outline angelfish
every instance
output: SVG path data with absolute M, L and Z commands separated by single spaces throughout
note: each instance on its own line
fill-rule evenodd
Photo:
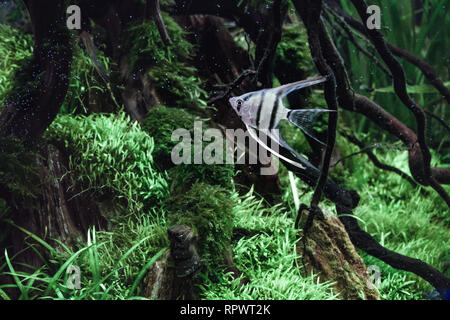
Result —
M 283 98 L 292 92 L 327 81 L 327 77 L 317 77 L 296 82 L 269 89 L 265 89 L 247 93 L 237 97 L 230 98 L 229 102 L 246 127 L 250 135 L 255 140 L 266 149 L 276 156 L 300 168 L 305 169 L 303 165 L 281 155 L 269 147 L 257 137 L 255 129 L 262 131 L 272 139 L 287 149 L 299 158 L 298 153 L 281 138 L 278 132 L 277 128 L 281 120 L 287 120 L 299 128 L 306 134 L 322 144 L 324 144 L 315 137 L 310 130 L 312 124 L 316 119 L 319 114 L 333 111 L 324 109 L 310 109 L 290 110 L 283 105 Z

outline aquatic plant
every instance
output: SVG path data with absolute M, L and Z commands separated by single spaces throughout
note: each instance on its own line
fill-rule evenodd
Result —
M 172 140 L 172 133 L 178 129 L 187 129 L 193 137 L 194 131 L 194 121 L 200 121 L 200 119 L 187 111 L 183 109 L 161 106 L 151 109 L 144 121 L 142 128 L 155 140 L 155 148 L 153 154 L 157 164 L 162 169 L 167 170 L 172 181 L 171 187 L 179 190 L 188 187 L 198 181 L 213 185 L 219 185 L 230 190 L 233 188 L 233 184 L 232 179 L 235 173 L 233 165 L 227 164 L 215 164 L 211 165 L 201 164 L 179 164 L 175 166 L 171 159 L 171 154 L 174 147 L 181 142 Z M 202 142 L 203 147 L 208 143 Z
M 170 225 L 186 225 L 192 228 L 198 239 L 198 244 L 199 254 L 204 264 L 209 268 L 217 268 L 224 265 L 224 258 L 225 250 L 230 247 L 233 225 L 234 214 L 233 209 L 235 201 L 230 191 L 220 187 L 206 184 L 201 182 L 197 182 L 187 191 L 182 193 L 172 194 L 165 205 L 168 215 Z
M 148 75 L 165 105 L 174 105 L 184 108 L 194 108 L 198 106 L 205 107 L 206 103 L 207 93 L 202 87 L 202 83 L 195 71 L 197 70 L 185 62 L 193 57 L 195 47 L 185 39 L 187 34 L 168 14 L 163 14 L 163 18 L 166 25 L 168 33 L 172 40 L 172 45 L 166 47 L 162 41 L 156 25 L 153 21 L 138 22 L 130 25 L 126 31 L 124 37 L 125 41 L 124 52 L 129 53 L 129 57 L 130 67 L 133 72 L 142 71 L 148 71 Z
M 3 106 L 7 95 L 14 87 L 15 82 L 13 80 L 16 72 L 22 68 L 24 64 L 28 64 L 30 62 L 33 52 L 33 46 L 34 42 L 31 34 L 24 34 L 24 33 L 8 25 L 0 24 L 0 55 L 2 59 L 0 63 L 0 110 Z
M 114 115 L 94 114 L 96 115 L 73 117 L 69 115 L 60 115 L 52 124 L 46 133 L 46 140 L 58 145 L 69 153 L 69 170 L 73 172 L 71 176 L 74 184 L 79 185 L 84 192 L 88 191 L 94 195 L 110 197 L 124 200 L 131 211 L 139 210 L 142 205 L 147 209 L 151 208 L 158 200 L 164 198 L 167 194 L 167 183 L 163 175 L 154 169 L 152 153 L 154 146 L 153 140 L 147 133 L 142 130 L 138 124 L 130 121 L 129 117 L 124 114 Z

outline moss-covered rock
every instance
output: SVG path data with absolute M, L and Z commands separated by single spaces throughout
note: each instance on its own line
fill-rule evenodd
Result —
M 338 218 L 331 213 L 325 211 L 325 219 L 321 220 L 315 219 L 306 236 L 303 233 L 299 236 L 303 239 L 297 243 L 297 251 L 300 261 L 306 268 L 306 275 L 312 272 L 317 275 L 319 281 L 333 281 L 335 290 L 339 295 L 341 299 L 350 300 L 373 300 L 380 299 L 379 292 L 371 281 L 365 265 L 351 241 L 343 225 Z M 302 212 L 304 216 L 302 220 L 306 222 L 309 212 L 306 210 Z
M 202 183 L 195 183 L 187 192 L 174 195 L 167 201 L 166 206 L 169 216 L 170 225 L 185 225 L 191 227 L 198 238 L 198 248 L 200 257 L 207 267 L 219 265 L 223 263 L 225 250 L 230 247 L 233 225 L 233 208 L 235 204 L 230 192 L 223 188 Z
M 187 129 L 193 136 L 194 130 L 194 123 L 197 118 L 184 109 L 175 108 L 171 108 L 163 106 L 159 106 L 150 110 L 142 125 L 143 130 L 147 132 L 154 140 L 154 150 L 153 155 L 157 164 L 163 169 L 167 169 L 173 166 L 171 159 L 171 152 L 177 143 L 171 139 L 173 132 L 177 129 Z

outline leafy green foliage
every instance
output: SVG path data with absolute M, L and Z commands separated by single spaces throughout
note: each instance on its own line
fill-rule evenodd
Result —
M 371 4 L 380 6 L 382 14 L 382 21 L 381 30 L 386 40 L 422 59 L 434 67 L 440 79 L 446 82 L 450 74 L 450 53 L 448 41 L 442 41 L 438 39 L 447 39 L 450 28 L 449 7 L 446 0 L 428 0 L 423 2 L 419 10 L 414 8 L 414 1 L 404 1 L 390 2 L 375 0 Z M 412 113 L 407 110 L 393 92 L 387 89 L 393 85 L 391 79 L 377 67 L 373 59 L 369 59 L 352 45 L 349 41 L 339 41 L 337 45 L 346 65 L 351 67 L 350 79 L 356 92 L 368 96 L 408 126 L 415 128 L 415 119 Z M 446 102 L 436 89 L 430 91 L 429 82 L 417 67 L 400 58 L 396 58 L 402 65 L 409 83 L 408 90 L 413 100 L 417 102 L 426 109 L 448 122 L 450 115 Z M 350 113 L 343 115 L 347 123 L 351 123 L 355 132 L 362 133 L 370 132 L 373 137 L 380 138 L 379 130 L 373 130 L 374 126 L 367 118 Z M 429 119 L 429 129 L 426 133 L 433 142 L 438 144 L 449 135 L 435 120 Z M 355 38 L 359 45 L 365 48 L 381 61 L 378 57 L 375 49 L 368 41 L 355 35 Z M 358 16 L 350 1 L 346 0 L 341 2 L 344 10 L 354 16 Z M 421 20 L 417 19 L 420 14 Z
M 35 152 L 27 150 L 24 146 L 18 139 L 11 136 L 0 137 L 0 190 L 3 190 L 3 196 L 5 191 L 6 192 L 18 200 L 26 198 L 34 198 L 38 192 L 38 184 L 39 178 L 37 172 L 37 160 L 39 156 Z
M 87 244 L 78 250 L 74 250 L 62 244 L 63 250 L 56 250 L 50 245 L 41 239 L 23 229 L 21 230 L 35 239 L 47 249 L 51 259 L 43 259 L 43 265 L 38 268 L 26 265 L 31 272 L 17 271 L 14 266 L 14 257 L 9 257 L 6 249 L 4 254 L 5 262 L 0 267 L 0 275 L 12 276 L 14 284 L 0 284 L 0 296 L 5 300 L 11 300 L 4 289 L 14 286 L 21 291 L 18 300 L 33 300 L 37 299 L 58 300 L 88 300 L 143 299 L 140 285 L 145 273 L 169 247 L 164 246 L 154 254 L 146 250 L 146 245 L 155 244 L 154 240 L 159 235 L 154 233 L 156 224 L 152 223 L 139 230 L 148 234 L 137 234 L 138 237 L 131 247 L 125 247 L 128 243 L 120 243 L 113 233 L 96 232 L 94 228 L 88 231 Z M 73 265 L 78 266 L 80 270 L 80 289 L 76 290 L 68 287 L 68 276 L 67 269 Z
M 47 139 L 67 149 L 69 153 L 69 170 L 73 171 L 74 184 L 78 184 L 84 191 L 88 190 L 100 196 L 112 197 L 116 199 L 122 199 L 126 201 L 130 210 L 137 211 L 143 204 L 146 209 L 151 208 L 154 203 L 167 195 L 167 183 L 164 177 L 153 168 L 153 159 L 151 154 L 154 146 L 152 138 L 140 128 L 138 124 L 131 122 L 128 116 L 122 115 L 92 115 L 87 117 L 83 116 L 74 117 L 67 115 L 57 117 L 46 133 Z
M 32 35 L 24 34 L 18 30 L 6 25 L 0 24 L 0 55 L 2 59 L 0 62 L 0 108 L 2 108 L 7 95 L 14 86 L 14 77 L 17 71 L 21 69 L 24 64 L 28 64 L 31 59 L 33 51 L 33 43 Z

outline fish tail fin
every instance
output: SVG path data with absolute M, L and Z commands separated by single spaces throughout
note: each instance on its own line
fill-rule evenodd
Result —
M 333 110 L 319 109 L 301 109 L 299 110 L 292 110 L 288 113 L 287 118 L 288 120 L 303 131 L 307 135 L 323 145 L 327 145 L 318 139 L 314 134 L 314 129 L 313 127 L 319 115 L 324 113 L 337 112 Z

